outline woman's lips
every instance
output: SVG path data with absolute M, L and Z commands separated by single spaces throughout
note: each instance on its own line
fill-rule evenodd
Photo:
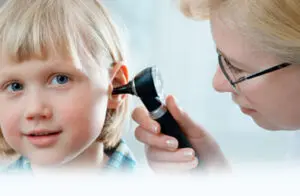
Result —
M 248 108 L 242 107 L 241 106 L 241 111 L 244 113 L 250 115 L 248 114 L 252 114 L 256 112 L 256 110 Z

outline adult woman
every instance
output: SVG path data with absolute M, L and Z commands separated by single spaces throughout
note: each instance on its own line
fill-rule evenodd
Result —
M 234 102 L 240 106 L 242 112 L 251 116 L 260 127 L 270 130 L 296 130 L 300 128 L 300 84 L 299 80 L 300 74 L 300 31 L 300 2 L 296 0 L 247 0 L 243 1 L 237 0 L 181 0 L 181 8 L 186 15 L 195 19 L 209 18 L 212 32 L 218 53 L 219 65 L 213 80 L 213 86 L 217 91 L 231 93 Z M 159 125 L 148 117 L 147 112 L 142 108 L 137 108 L 133 113 L 133 118 L 139 125 L 136 130 L 136 139 L 148 145 L 147 155 L 150 165 L 153 169 L 164 169 L 188 170 L 197 166 L 197 160 L 192 149 L 177 149 L 177 141 L 173 138 L 159 133 Z M 218 145 L 201 126 L 196 123 L 182 110 L 178 108 L 173 97 L 169 96 L 166 101 L 169 110 L 181 126 L 200 158 L 204 169 L 227 168 L 227 162 Z

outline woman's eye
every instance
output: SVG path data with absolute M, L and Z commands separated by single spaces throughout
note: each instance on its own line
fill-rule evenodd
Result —
M 13 82 L 9 84 L 6 86 L 6 89 L 11 92 L 14 92 L 23 90 L 23 85 L 18 82 Z
M 56 84 L 54 85 L 61 84 L 59 85 L 64 84 L 65 84 L 69 82 L 69 77 L 65 75 L 57 75 L 52 79 L 51 84 Z
M 230 66 L 230 70 L 231 70 L 235 73 L 243 73 L 244 71 L 231 65 Z
M 223 64 L 227 65 L 227 66 L 232 73 L 235 74 L 239 74 L 245 72 L 243 70 L 236 67 L 232 65 L 230 61 L 223 56 L 222 56 L 225 63 Z

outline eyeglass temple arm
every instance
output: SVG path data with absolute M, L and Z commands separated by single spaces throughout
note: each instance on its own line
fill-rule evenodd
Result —
M 236 81 L 232 83 L 234 84 L 234 85 L 249 79 L 257 77 L 261 75 L 265 74 L 281 69 L 290 65 L 292 64 L 289 63 L 282 63 L 282 64 L 275 66 L 265 70 L 261 71 L 257 73 L 255 73 L 251 75 L 242 77 Z

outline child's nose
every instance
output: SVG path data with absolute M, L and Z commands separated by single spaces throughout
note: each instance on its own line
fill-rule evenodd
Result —
M 34 96 L 30 96 L 27 103 L 26 102 L 25 118 L 28 120 L 46 119 L 50 119 L 52 116 L 52 114 L 51 107 L 46 103 L 45 98 L 40 97 L 42 96 L 35 95 Z

